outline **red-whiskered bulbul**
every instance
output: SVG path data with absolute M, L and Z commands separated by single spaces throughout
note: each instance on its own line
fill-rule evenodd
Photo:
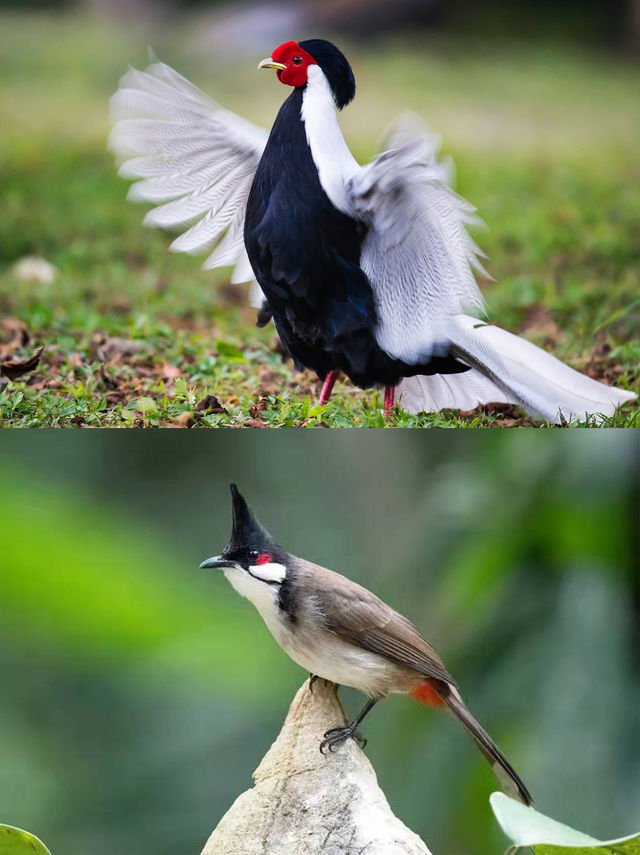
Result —
M 231 539 L 221 554 L 203 561 L 200 568 L 220 568 L 236 591 L 254 604 L 277 642 L 294 661 L 316 677 L 360 690 L 370 698 L 360 713 L 349 725 L 333 728 L 325 733 L 319 750 L 333 749 L 348 738 L 353 738 L 362 746 L 366 743 L 356 728 L 378 700 L 390 693 L 408 693 L 415 699 L 431 706 L 447 708 L 461 721 L 491 765 L 499 781 L 506 791 L 526 804 L 531 804 L 531 797 L 525 785 L 500 750 L 464 704 L 455 681 L 436 652 L 412 623 L 365 588 L 336 572 L 288 553 L 258 521 L 236 487 L 232 484 L 233 523 Z

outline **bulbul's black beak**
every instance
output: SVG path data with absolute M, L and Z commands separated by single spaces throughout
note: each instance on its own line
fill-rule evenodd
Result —
M 213 569 L 234 568 L 238 567 L 237 562 L 225 559 L 220 556 L 214 556 L 203 561 L 200 565 L 200 569 Z

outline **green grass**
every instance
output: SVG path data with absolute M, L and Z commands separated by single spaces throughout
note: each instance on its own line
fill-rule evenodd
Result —
M 149 43 L 233 110 L 268 125 L 284 93 L 274 80 L 256 74 L 253 56 L 225 68 L 187 48 L 188 59 L 175 53 L 178 44 L 188 44 L 193 24 L 171 33 L 121 33 L 79 18 L 4 15 L 0 21 L 0 189 L 4 212 L 0 222 L 0 317 L 15 317 L 27 325 L 31 339 L 10 357 L 27 357 L 39 343 L 46 347 L 39 369 L 15 382 L 0 381 L 0 424 L 7 426 L 205 426 L 456 427 L 541 425 L 509 407 L 465 414 L 446 412 L 416 417 L 397 411 L 388 422 L 381 416 L 381 394 L 338 383 L 329 406 L 318 407 L 319 382 L 309 373 L 298 374 L 279 352 L 273 328 L 257 330 L 244 286 L 230 286 L 224 272 L 200 270 L 200 260 L 168 254 L 169 236 L 141 227 L 143 208 L 125 202 L 125 188 L 104 148 L 107 127 L 106 103 L 127 63 L 145 64 L 143 45 Z M 628 388 L 638 389 L 640 294 L 640 118 L 636 107 L 640 70 L 611 59 L 542 46 L 488 45 L 481 52 L 435 40 L 426 47 L 405 40 L 351 50 L 359 86 L 358 99 L 344 113 L 344 132 L 360 160 L 372 156 L 379 131 L 403 107 L 415 108 L 441 133 L 457 165 L 458 190 L 475 204 L 489 228 L 474 235 L 490 257 L 489 268 L 496 282 L 482 282 L 490 319 L 533 340 L 578 369 Z M 12 265 L 24 255 L 41 255 L 56 266 L 59 274 L 52 285 L 17 281 Z M 606 426 L 640 426 L 639 410 L 631 403 Z M 226 413 L 197 407 L 212 394 Z M 118 356 L 116 338 L 134 344 Z

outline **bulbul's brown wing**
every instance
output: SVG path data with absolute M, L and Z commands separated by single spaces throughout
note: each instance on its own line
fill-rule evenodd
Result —
M 318 565 L 313 565 L 314 587 L 313 596 L 324 617 L 329 630 L 356 645 L 385 657 L 394 662 L 411 668 L 423 675 L 456 686 L 455 681 L 436 652 L 409 620 L 392 609 L 376 596 L 363 587 L 341 575 Z M 304 575 L 303 565 L 309 562 L 301 562 L 301 569 Z
M 391 661 L 411 668 L 427 678 L 442 681 L 450 686 L 457 686 L 437 653 L 409 621 L 363 587 L 328 569 L 300 561 L 301 582 L 309 581 L 308 592 L 313 598 L 314 604 L 324 615 L 327 628 L 341 637 L 360 647 L 385 657 Z M 525 785 L 501 751 L 467 708 L 457 692 L 438 687 L 438 693 L 444 703 L 462 723 L 490 763 L 498 779 L 509 794 L 527 804 L 531 804 L 531 797 Z

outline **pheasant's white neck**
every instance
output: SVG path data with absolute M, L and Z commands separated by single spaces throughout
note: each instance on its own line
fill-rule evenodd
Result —
M 308 69 L 308 80 L 302 101 L 301 117 L 304 123 L 307 139 L 314 162 L 318 170 L 321 186 L 331 202 L 341 212 L 352 215 L 353 209 L 345 188 L 346 182 L 361 169 L 347 146 L 338 123 L 335 105 L 330 86 L 325 75 L 318 65 L 311 65 Z

